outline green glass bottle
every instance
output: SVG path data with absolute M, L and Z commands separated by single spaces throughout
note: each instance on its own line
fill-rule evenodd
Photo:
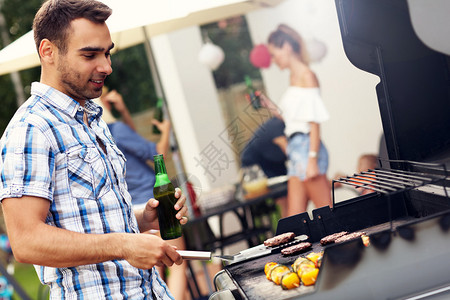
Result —
M 154 111 L 153 118 L 154 119 L 159 120 L 157 121 L 162 122 L 164 113 L 163 112 L 163 100 L 162 98 L 158 98 L 156 104 Z M 153 129 L 152 127 L 153 134 L 161 134 L 161 133 L 157 126 L 153 125 Z
M 175 189 L 168 177 L 164 161 L 163 154 L 154 155 L 155 183 L 153 188 L 154 198 L 160 202 L 157 209 L 161 237 L 165 240 L 179 238 L 182 234 L 182 230 L 180 222 L 175 216 L 177 212 L 174 207 L 177 200 L 175 197 Z
M 257 110 L 262 107 L 261 106 L 260 94 L 254 87 L 251 79 L 247 74 L 244 78 L 247 89 L 246 97 L 250 102 L 254 109 Z

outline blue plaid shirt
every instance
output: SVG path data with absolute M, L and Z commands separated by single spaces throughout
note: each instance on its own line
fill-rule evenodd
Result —
M 19 198 L 25 195 L 43 197 L 52 202 L 45 222 L 50 225 L 81 233 L 102 234 L 116 232 L 139 233 L 137 222 L 132 210 L 131 199 L 125 180 L 125 158 L 116 145 L 105 122 L 101 121 L 101 109 L 91 101 L 86 102 L 85 108 L 68 96 L 46 85 L 36 82 L 32 84 L 31 97 L 16 112 L 0 141 L 0 200 L 7 198 Z M 51 299 L 152 299 L 152 294 L 158 299 L 174 299 L 156 270 L 142 270 L 134 267 L 124 260 L 114 260 L 102 263 L 68 268 L 58 268 L 39 266 L 35 267 L 41 282 L 51 287 Z M 86 111 L 90 127 L 83 123 L 83 112 Z M 97 139 L 101 140 L 106 148 L 106 154 L 100 149 Z

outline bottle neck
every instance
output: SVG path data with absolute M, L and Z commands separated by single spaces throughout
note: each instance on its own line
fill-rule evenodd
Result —
M 162 109 L 163 105 L 163 100 L 162 98 L 158 98 L 156 105 L 156 106 L 158 109 Z
M 255 89 L 252 84 L 251 79 L 250 81 L 246 81 L 247 93 L 251 95 L 250 96 L 253 98 L 254 97 Z
M 164 185 L 170 183 L 170 179 L 168 177 L 163 157 L 162 155 L 158 155 L 154 156 L 155 179 L 155 183 L 154 185 L 155 187 Z
M 245 76 L 244 81 L 245 79 L 245 83 L 247 87 L 247 88 L 252 89 L 253 87 L 251 78 L 249 76 Z

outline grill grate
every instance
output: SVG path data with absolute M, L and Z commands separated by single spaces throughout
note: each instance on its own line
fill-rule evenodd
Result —
M 378 165 L 382 166 L 384 161 L 390 164 L 391 168 L 380 168 L 372 169 L 349 176 L 343 177 L 333 181 L 332 185 L 333 207 L 335 206 L 335 199 L 334 186 L 336 182 L 363 190 L 367 190 L 383 194 L 388 198 L 388 207 L 391 229 L 394 230 L 393 225 L 391 201 L 391 195 L 409 190 L 416 189 L 428 185 L 435 185 L 443 188 L 443 194 L 447 199 L 449 198 L 446 185 L 449 179 L 447 170 L 445 164 L 429 163 L 416 162 L 403 160 L 380 160 Z
M 380 168 L 372 169 L 349 176 L 343 177 L 333 181 L 332 189 L 333 195 L 333 205 L 335 202 L 334 184 L 338 182 L 342 184 L 351 186 L 363 190 L 369 190 L 384 194 L 392 194 L 412 189 L 431 184 L 436 184 L 441 182 L 445 183 L 445 181 L 448 176 L 445 164 L 426 163 L 407 161 L 389 160 L 388 162 L 401 168 L 402 169 L 386 169 Z M 444 193 L 448 199 L 447 190 L 443 183 Z

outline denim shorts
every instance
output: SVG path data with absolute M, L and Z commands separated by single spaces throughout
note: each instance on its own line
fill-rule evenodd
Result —
M 301 181 L 305 180 L 306 176 L 306 170 L 309 156 L 308 156 L 310 149 L 310 138 L 309 134 L 297 134 L 290 139 L 289 140 L 287 149 L 288 159 L 288 176 L 297 176 Z M 326 174 L 328 167 L 328 163 L 329 159 L 327 149 L 321 141 L 317 159 L 320 174 Z

